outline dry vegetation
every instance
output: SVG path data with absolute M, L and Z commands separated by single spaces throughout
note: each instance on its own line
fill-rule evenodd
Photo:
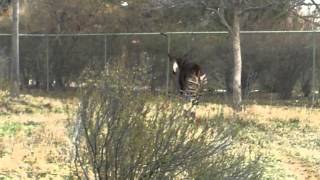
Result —
M 246 110 L 240 113 L 239 116 L 240 121 L 231 121 L 232 124 L 241 128 L 241 134 L 239 137 L 239 146 L 247 146 L 253 150 L 253 151 L 262 152 L 265 156 L 264 162 L 266 167 L 265 178 L 276 179 L 320 179 L 320 109 L 313 109 L 304 107 L 292 106 L 248 105 Z M 208 104 L 198 109 L 200 116 L 211 116 L 215 114 L 214 109 L 218 109 L 225 119 L 232 119 L 232 109 L 222 105 L 216 105 Z M 211 109 L 211 114 L 208 114 L 208 109 Z
M 70 119 L 73 109 L 76 105 L 76 100 L 68 95 L 63 96 L 52 94 L 48 95 L 37 92 L 25 94 L 18 99 L 10 99 L 5 91 L 0 91 L 0 179 L 47 179 L 51 178 L 58 179 L 68 179 L 74 177 L 72 163 L 70 163 L 69 149 L 70 149 L 69 133 L 71 132 Z M 320 179 L 320 109 L 311 109 L 303 107 L 273 106 L 250 105 L 239 116 L 239 120 L 234 120 L 232 110 L 228 107 L 224 105 L 210 104 L 202 104 L 197 111 L 197 115 L 205 118 L 216 115 L 223 116 L 226 120 L 226 124 L 232 124 L 240 129 L 240 133 L 237 139 L 237 146 L 241 147 L 246 146 L 254 152 L 262 152 L 264 157 L 261 160 L 265 167 L 264 179 Z M 202 123 L 206 123 L 204 119 Z
M 19 99 L 10 99 L 7 93 L 2 91 L 0 97 L 0 179 L 34 179 L 42 178 L 46 179 L 51 178 L 57 179 L 58 178 L 64 179 L 70 176 L 69 151 L 70 143 L 69 145 L 68 130 L 69 122 L 68 105 L 72 108 L 73 98 L 57 98 L 53 96 L 49 97 L 36 93 L 37 95 L 23 94 Z

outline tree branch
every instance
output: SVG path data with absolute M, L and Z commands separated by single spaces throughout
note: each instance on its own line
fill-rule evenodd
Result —
M 268 5 L 261 6 L 249 7 L 242 10 L 241 9 L 240 15 L 242 15 L 248 12 L 253 11 L 258 11 L 266 9 L 273 6 L 275 4 L 266 4 Z
M 305 16 L 301 15 L 294 11 L 291 11 L 291 13 L 294 13 L 292 14 L 299 18 L 307 22 L 313 23 L 315 26 L 320 27 L 320 23 L 316 22 L 313 21 L 308 18 L 308 16 Z
M 318 11 L 320 11 L 320 5 L 318 4 L 313 0 L 311 0 L 312 4 L 315 6 Z
M 201 1 L 201 4 L 205 6 L 206 10 L 212 11 L 213 12 L 217 15 L 218 15 L 219 18 L 221 23 L 226 27 L 228 31 L 232 32 L 232 28 L 228 22 L 227 21 L 224 14 L 225 14 L 224 8 L 225 9 L 223 0 L 221 0 L 220 3 L 219 7 L 217 9 L 208 7 L 208 5 L 203 1 Z

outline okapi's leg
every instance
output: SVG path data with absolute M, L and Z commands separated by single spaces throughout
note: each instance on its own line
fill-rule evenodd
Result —
M 196 124 L 199 125 L 200 121 L 199 117 L 197 117 L 196 112 L 196 106 L 194 105 L 190 102 L 184 105 L 184 113 L 186 117 L 191 117 Z

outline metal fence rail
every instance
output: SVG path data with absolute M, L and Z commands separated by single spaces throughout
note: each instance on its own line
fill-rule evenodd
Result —
M 178 32 L 131 32 L 125 33 L 127 32 L 122 32 L 116 33 L 118 32 L 112 33 L 59 33 L 61 34 L 53 33 L 20 33 L 19 36 L 23 36 L 27 37 L 30 36 L 34 37 L 39 36 L 39 37 L 54 36 L 120 36 L 141 35 L 158 35 L 169 34 L 173 35 L 178 34 L 185 34 L 183 35 L 192 34 L 227 34 L 230 32 L 226 31 L 182 31 Z M 303 31 L 297 30 L 287 30 L 283 31 L 279 30 L 273 30 L 269 31 L 240 31 L 241 34 L 279 34 L 300 33 L 320 33 L 320 31 L 318 30 L 309 30 L 305 31 L 304 29 Z M 9 33 L 0 33 L 0 36 L 11 36 L 11 34 Z

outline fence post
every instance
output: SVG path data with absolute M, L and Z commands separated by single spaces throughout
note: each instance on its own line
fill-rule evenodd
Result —
M 315 101 L 316 91 L 316 47 L 317 49 L 316 45 L 316 42 L 315 37 L 316 39 L 315 32 L 316 34 L 313 23 L 312 26 L 312 31 L 313 29 L 312 35 L 313 33 L 312 37 L 313 41 L 312 47 L 313 45 L 313 49 L 312 66 L 312 103 L 314 106 Z
M 169 93 L 169 89 L 170 77 L 170 63 L 169 58 L 167 55 L 168 60 L 167 58 L 167 71 L 166 76 L 167 74 L 166 79 L 166 95 L 170 94 Z M 171 40 L 171 36 L 172 35 L 168 34 L 167 41 L 167 54 L 171 53 L 170 52 Z
M 103 69 L 107 71 L 108 74 L 109 72 L 109 66 L 108 59 L 107 54 L 108 56 L 107 51 L 108 46 L 107 42 L 108 38 L 106 34 L 104 36 L 104 68 L 105 68 L 107 69 Z
M 46 36 L 46 89 L 48 92 L 50 88 L 49 84 L 50 82 L 49 83 L 50 79 L 50 75 L 49 60 L 49 38 L 50 37 Z
M 13 0 L 12 3 L 12 28 L 11 43 L 12 41 L 11 48 L 12 46 L 11 52 L 11 56 L 10 85 L 10 96 L 15 97 L 19 96 L 20 92 L 20 56 L 19 44 L 20 39 L 19 24 L 20 17 L 19 19 L 19 0 Z

